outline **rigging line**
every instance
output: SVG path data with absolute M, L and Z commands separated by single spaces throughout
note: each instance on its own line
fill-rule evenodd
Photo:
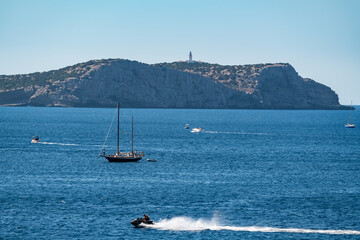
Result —
M 112 127 L 113 123 L 116 113 L 116 110 L 118 109 L 115 109 L 111 124 L 106 137 L 103 146 L 102 144 L 102 148 L 103 150 L 106 143 L 108 137 Z

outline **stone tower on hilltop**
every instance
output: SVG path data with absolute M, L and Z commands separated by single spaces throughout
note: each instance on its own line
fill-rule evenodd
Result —
M 192 62 L 193 61 L 192 58 L 192 54 L 190 50 L 189 56 L 189 60 L 187 61 Z

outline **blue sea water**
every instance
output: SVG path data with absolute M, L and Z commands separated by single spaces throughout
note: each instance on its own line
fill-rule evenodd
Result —
M 134 116 L 135 149 L 144 151 L 146 155 L 139 163 L 109 163 L 101 158 L 97 158 L 116 109 L 66 108 L 2 107 L 0 113 L 0 239 L 360 239 L 360 123 L 356 129 L 345 129 L 344 125 L 350 116 L 350 111 L 288 111 L 258 110 L 197 110 L 175 109 L 121 109 L 121 149 L 127 151 L 131 149 L 131 116 Z M 151 228 L 134 229 L 129 222 L 145 212 L 157 223 Z M 115 151 L 116 136 L 113 130 L 106 145 L 107 152 Z M 184 128 L 185 123 L 205 129 L 203 133 L 192 133 Z M 31 144 L 30 140 L 35 133 L 40 136 L 41 144 Z M 355 122 L 360 119 L 360 110 L 354 110 L 353 115 Z M 147 162 L 145 158 L 155 158 L 158 162 Z

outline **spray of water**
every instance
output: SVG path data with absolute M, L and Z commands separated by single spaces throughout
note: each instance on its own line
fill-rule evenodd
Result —
M 146 227 L 160 230 L 177 231 L 200 231 L 207 230 L 218 231 L 223 230 L 232 231 L 255 232 L 259 232 L 278 233 L 282 232 L 287 233 L 305 233 L 339 235 L 360 235 L 360 231 L 352 230 L 325 230 L 313 229 L 291 228 L 278 228 L 268 227 L 246 226 L 225 226 L 219 223 L 219 221 L 216 216 L 209 220 L 203 219 L 195 219 L 188 217 L 174 217 L 170 219 L 163 219 L 153 225 L 147 226 Z
M 182 231 L 197 231 L 217 229 L 219 227 L 217 221 L 217 220 L 214 216 L 211 220 L 201 219 L 203 218 L 197 219 L 193 219 L 189 217 L 174 217 L 170 219 L 163 219 L 153 225 L 149 227 L 155 228 L 159 230 L 163 230 Z

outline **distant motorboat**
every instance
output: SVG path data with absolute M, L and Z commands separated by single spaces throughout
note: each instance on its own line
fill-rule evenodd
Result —
M 185 124 L 185 128 L 184 126 L 185 129 L 189 129 L 189 124 Z
M 34 138 L 31 140 L 31 143 L 39 143 L 40 142 L 39 138 L 40 137 L 36 135 L 32 137 Z
M 148 162 L 157 162 L 157 160 L 155 159 L 147 159 Z
M 193 133 L 203 132 L 205 130 L 201 128 L 194 128 L 190 131 Z

